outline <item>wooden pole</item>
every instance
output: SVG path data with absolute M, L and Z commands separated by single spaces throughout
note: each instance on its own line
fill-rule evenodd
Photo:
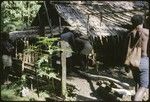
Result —
M 87 35 L 89 39 L 90 37 L 90 35 L 89 32 L 90 34 L 89 29 L 89 19 L 90 15 L 88 15 L 87 22 Z M 86 55 L 86 64 L 85 62 L 86 66 L 85 64 L 86 70 L 88 70 L 88 60 L 87 62 L 88 58 L 88 55 Z
M 46 12 L 48 22 L 50 29 L 51 36 L 53 36 L 52 31 L 52 27 L 51 20 L 49 16 L 48 11 L 46 4 L 46 1 L 44 1 L 44 5 Z
M 29 26 L 29 15 L 30 17 L 29 10 L 29 1 L 27 1 L 27 15 L 28 13 L 27 20 L 27 29 Z
M 42 12 L 40 12 L 38 13 L 39 21 L 39 32 L 38 32 L 40 36 L 45 36 L 45 32 L 44 21 L 41 20 L 43 20 L 43 16 Z
M 59 15 L 59 33 L 61 33 L 61 26 L 62 28 L 61 23 L 61 17 Z
M 15 47 L 15 57 L 17 58 L 18 57 L 17 52 L 18 54 L 17 43 L 18 45 L 17 40 L 16 38 L 16 40 L 15 44 L 16 42 Z
M 62 51 L 61 55 L 61 59 L 62 71 L 62 76 L 61 80 L 62 84 L 62 95 L 65 99 L 67 95 L 66 82 L 66 51 Z M 61 41 L 61 49 L 65 50 L 66 49 L 65 42 L 66 41 Z
M 102 12 L 100 12 L 100 27 L 102 23 Z
M 88 14 L 87 23 L 87 35 L 89 35 L 89 16 Z

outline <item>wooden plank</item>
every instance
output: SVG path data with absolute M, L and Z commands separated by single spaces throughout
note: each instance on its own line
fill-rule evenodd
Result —
M 62 71 L 62 80 L 61 78 L 62 86 L 62 96 L 65 97 L 67 96 L 66 81 L 66 52 L 67 51 L 62 51 L 61 55 L 61 59 Z M 61 41 L 61 48 L 64 50 L 66 49 L 65 42 L 66 41 Z

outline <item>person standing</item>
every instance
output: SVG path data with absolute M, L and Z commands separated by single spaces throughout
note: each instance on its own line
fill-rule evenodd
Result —
M 9 78 L 9 74 L 11 70 L 12 64 L 12 55 L 14 50 L 14 46 L 10 43 L 9 38 L 9 33 L 5 32 L 0 33 L 2 34 L 1 49 L 1 53 L 2 57 L 0 58 L 2 58 L 2 62 L 3 66 L 2 70 L 4 82 L 4 84 L 9 84 L 10 82 L 8 76 Z
M 132 66 L 129 66 L 132 72 L 133 76 L 134 79 L 136 83 L 135 90 L 136 92 L 134 97 L 134 101 L 142 101 L 142 100 L 144 96 L 144 94 L 149 86 L 149 56 L 148 52 L 149 48 L 148 46 L 149 40 L 149 29 L 143 28 L 144 19 L 142 15 L 135 15 L 131 18 L 132 26 L 132 30 L 129 34 L 129 39 L 131 36 L 131 42 L 129 47 L 132 48 L 136 46 L 134 45 L 136 45 L 138 41 L 138 47 L 139 45 L 141 49 L 141 54 L 140 63 L 138 68 L 131 65 Z M 137 40 L 141 40 L 139 41 Z

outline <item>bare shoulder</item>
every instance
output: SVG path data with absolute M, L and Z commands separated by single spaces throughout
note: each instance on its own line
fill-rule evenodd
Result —
M 143 28 L 143 33 L 147 36 L 149 36 L 149 29 Z

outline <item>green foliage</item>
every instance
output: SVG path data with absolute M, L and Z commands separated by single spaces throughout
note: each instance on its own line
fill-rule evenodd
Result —
M 16 96 L 15 91 L 13 89 L 9 89 L 5 88 L 6 89 L 2 89 L 1 92 L 1 99 L 4 101 L 26 101 L 24 100 L 28 101 L 27 100 L 22 98 L 18 96 Z
M 30 99 L 20 97 L 20 93 L 23 86 L 24 87 L 26 84 L 26 75 L 22 75 L 22 77 L 17 81 L 8 85 L 2 85 L 1 88 L 2 89 L 1 92 L 2 100 L 9 101 L 16 101 L 21 100 L 19 101 L 23 100 L 21 101 L 25 100 L 29 100 Z
M 37 69 L 38 75 L 42 77 L 43 76 L 45 76 L 50 79 L 50 78 L 55 77 L 56 77 L 56 73 L 54 73 L 54 69 L 50 66 L 48 59 L 48 55 L 43 55 L 45 56 L 40 57 L 36 64 L 37 64 L 38 70 Z
M 51 56 L 51 54 L 55 51 L 59 49 L 60 48 L 56 46 L 52 46 L 52 45 L 54 42 L 55 41 L 59 39 L 57 38 L 52 38 L 42 37 L 37 38 L 39 39 L 38 46 L 39 48 L 41 44 L 42 45 L 48 46 L 47 47 L 48 49 L 44 52 L 49 52 L 45 54 L 41 54 L 43 55 L 41 56 L 40 57 L 36 64 L 37 64 L 39 76 L 45 76 L 49 78 L 49 79 L 53 77 L 56 77 L 56 73 L 54 73 L 54 69 L 52 68 L 50 60 Z
M 51 55 L 54 51 L 59 51 L 60 49 L 60 48 L 56 46 L 52 46 L 52 45 L 54 42 L 55 41 L 59 39 L 57 38 L 53 38 L 43 37 L 39 37 L 39 43 L 38 41 L 39 46 L 42 45 L 44 45 L 48 47 L 48 48 L 47 52 Z
M 34 45 L 31 45 L 29 46 L 25 49 L 23 50 L 27 53 L 34 52 L 38 52 L 38 47 Z
M 60 49 L 59 47 L 51 45 L 55 42 L 53 41 L 57 41 L 58 39 L 59 38 L 54 38 L 42 37 L 38 37 L 38 42 L 34 45 L 30 45 L 26 50 L 25 48 L 25 52 L 29 52 L 27 53 L 32 52 L 37 53 L 39 54 L 39 58 L 37 59 L 39 59 L 35 64 L 35 65 L 37 68 L 38 75 L 42 77 L 43 76 L 45 76 L 50 79 L 50 78 L 55 77 L 56 77 L 56 73 L 54 73 L 54 69 L 52 68 L 50 60 L 51 58 L 52 53 L 55 51 L 59 51 Z M 40 48 L 43 46 L 47 46 L 45 47 L 49 49 L 44 49 Z
M 26 75 L 22 75 L 21 77 L 20 84 L 21 88 L 22 87 L 27 85 L 26 80 L 27 82 Z
M 37 13 L 40 7 L 40 5 L 37 5 L 37 2 L 39 1 L 3 1 L 1 5 L 1 25 L 2 31 L 10 31 L 21 30 L 26 27 L 30 25 Z
M 1 100 L 6 101 L 45 101 L 45 97 L 49 97 L 48 92 L 44 91 L 45 92 L 40 92 L 39 94 L 39 98 L 38 96 L 35 91 L 36 90 L 30 90 L 29 93 L 28 97 L 21 97 L 20 94 L 22 86 L 21 88 L 20 84 L 22 80 L 22 79 L 19 80 L 11 84 L 7 85 L 2 85 L 1 88 Z
M 59 48 L 61 47 L 55 46 L 53 44 L 54 42 L 59 40 L 59 38 L 54 38 L 42 37 L 38 37 L 38 39 L 37 43 L 28 47 L 29 48 L 24 51 L 27 51 L 29 53 L 31 52 L 38 53 L 39 56 L 37 57 L 39 57 L 37 62 L 35 64 L 35 68 L 36 66 L 38 76 L 43 77 L 47 77 L 48 81 L 48 88 L 47 88 L 49 91 L 51 93 L 55 92 L 55 87 L 53 78 L 56 78 L 57 77 L 57 73 L 54 72 L 54 68 L 52 67 L 51 62 L 52 53 L 55 53 L 55 51 L 63 51 L 63 49 Z M 66 90 L 70 93 L 68 94 L 71 94 L 73 89 L 70 88 Z M 73 100 L 73 97 L 72 99 L 68 98 L 68 100 Z M 44 50 L 42 46 L 47 46 L 46 47 L 46 48 L 44 47 Z M 53 80 L 48 80 L 51 79 Z

